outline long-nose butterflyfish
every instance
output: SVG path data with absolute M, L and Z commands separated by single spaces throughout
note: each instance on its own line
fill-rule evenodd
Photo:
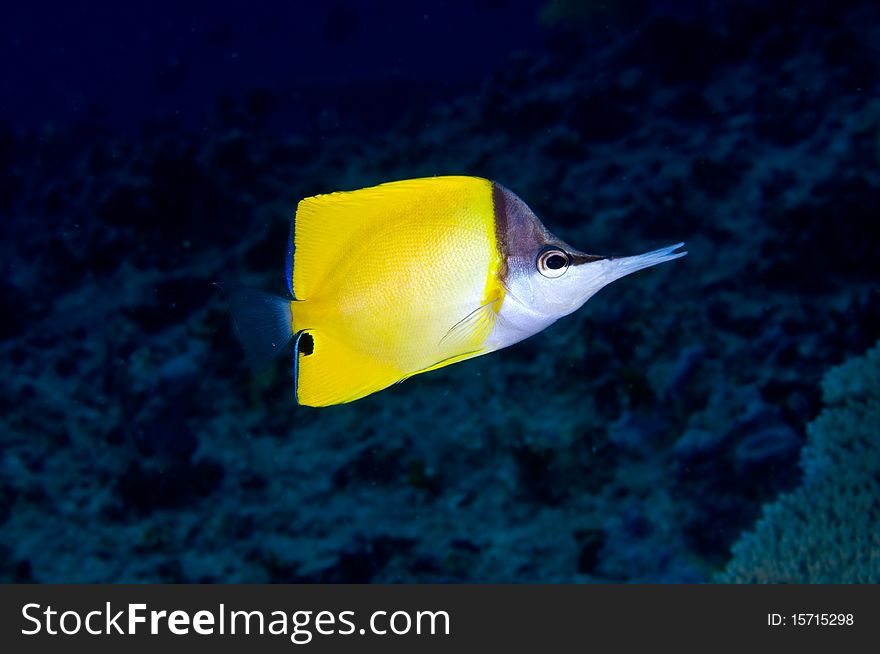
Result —
M 325 406 L 354 401 L 412 376 L 507 347 L 541 331 L 577 309 L 604 286 L 630 273 L 684 256 L 680 243 L 635 256 L 609 257 L 582 253 L 550 233 L 525 203 L 510 190 L 490 180 L 462 175 L 396 181 L 354 191 L 318 195 L 300 200 L 292 225 L 285 273 L 291 300 L 243 287 L 224 287 L 238 335 L 253 368 L 266 368 L 292 339 L 296 401 L 302 405 Z

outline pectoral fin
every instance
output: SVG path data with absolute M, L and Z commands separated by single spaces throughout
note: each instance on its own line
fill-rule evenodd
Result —
M 455 355 L 476 350 L 485 342 L 495 325 L 497 315 L 494 309 L 495 300 L 483 305 L 472 311 L 450 328 L 439 344 L 441 351 L 448 352 Z

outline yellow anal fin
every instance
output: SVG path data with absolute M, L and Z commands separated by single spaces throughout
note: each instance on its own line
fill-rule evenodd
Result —
M 413 376 L 432 371 L 484 354 L 485 350 L 475 350 L 450 357 L 425 368 L 409 374 L 399 380 L 401 382 Z
M 350 402 L 385 388 L 401 380 L 405 374 L 380 360 L 352 349 L 331 335 L 318 330 L 307 330 L 298 335 L 296 351 L 296 399 L 299 404 L 318 407 Z

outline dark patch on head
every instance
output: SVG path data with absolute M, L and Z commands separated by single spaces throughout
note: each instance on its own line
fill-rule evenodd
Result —
M 502 283 L 506 284 L 511 267 L 523 272 L 534 269 L 537 254 L 545 247 L 555 247 L 569 254 L 571 265 L 578 265 L 609 258 L 581 253 L 556 237 L 544 226 L 522 199 L 501 185 L 493 182 L 492 187 L 496 234 L 496 238 L 503 261 L 501 275 Z
M 493 210 L 494 216 L 497 248 L 499 252 L 501 260 L 501 265 L 499 270 L 499 274 L 502 284 L 506 284 L 508 270 L 507 265 L 507 261 L 509 253 L 507 246 L 507 238 L 509 226 L 507 202 L 503 187 L 491 181 L 492 187 Z

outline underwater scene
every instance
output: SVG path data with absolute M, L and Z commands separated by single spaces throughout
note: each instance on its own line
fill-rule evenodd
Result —
M 7 582 L 499 582 L 880 583 L 880 4 L 869 0 L 544 0 L 260 2 L 158 2 L 142 4 L 37 2 L 6 7 L 0 27 L 0 580 Z

